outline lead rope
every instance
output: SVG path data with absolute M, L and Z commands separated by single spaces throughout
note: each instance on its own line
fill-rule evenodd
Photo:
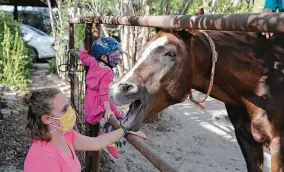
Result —
M 216 63 L 218 59 L 218 53 L 216 52 L 215 45 L 213 41 L 207 33 L 201 30 L 199 31 L 204 34 L 206 37 L 210 45 L 210 46 L 212 53 L 212 65 L 210 81 L 208 90 L 206 95 L 203 100 L 199 101 L 198 101 L 194 99 L 192 94 L 192 90 L 190 90 L 189 94 L 189 98 L 194 104 L 195 102 L 195 105 L 204 110 L 205 108 L 206 107 L 201 104 L 202 103 L 206 101 L 206 100 L 209 96 L 212 90 L 214 80 L 215 68 Z

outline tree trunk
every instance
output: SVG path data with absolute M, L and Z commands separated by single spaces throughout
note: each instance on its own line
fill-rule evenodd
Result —
M 238 5 L 240 1 L 241 0 L 233 0 L 233 6 L 235 9 Z
M 215 13 L 217 5 L 219 1 L 217 0 L 213 0 L 212 3 L 211 8 L 209 13 L 211 13 L 209 14 Z
M 165 0 L 161 0 L 161 5 L 160 5 L 160 15 L 163 15 L 164 14 L 164 2 Z M 168 1 L 166 0 L 166 1 Z
M 50 0 L 47 0 L 47 4 L 49 9 L 49 14 L 51 26 L 52 31 L 54 39 L 56 38 L 56 36 L 54 24 L 52 10 L 51 4 Z
M 78 9 L 79 1 L 80 0 L 75 0 L 73 1 L 74 5 L 73 4 L 74 8 L 74 17 L 76 17 Z
M 171 4 L 170 0 L 166 0 L 166 5 L 165 10 L 166 8 L 165 15 L 170 15 L 170 2 Z
M 62 0 L 56 0 L 57 5 L 58 9 L 58 15 L 60 27 L 63 28 L 62 15 L 61 10 L 62 12 Z

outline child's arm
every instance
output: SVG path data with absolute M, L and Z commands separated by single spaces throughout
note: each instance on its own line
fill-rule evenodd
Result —
M 88 52 L 85 48 L 84 41 L 82 41 L 80 51 L 80 59 L 83 65 L 88 66 L 90 66 L 91 61 L 95 60 L 93 56 L 92 58 L 92 56 L 88 54 Z
M 109 94 L 109 86 L 111 83 L 113 79 L 113 74 L 110 72 L 109 72 L 105 74 L 101 80 L 100 88 L 99 89 L 99 93 L 101 97 L 101 99 L 104 105 L 105 111 L 106 111 L 105 116 L 104 115 L 106 121 L 108 121 L 109 117 L 114 114 L 111 109 L 109 99 L 108 92 Z
M 106 122 L 108 122 L 109 118 L 113 115 L 115 118 L 115 116 L 111 109 L 110 105 L 109 100 L 105 100 L 107 101 L 104 101 L 104 107 L 106 112 L 105 113 L 104 117 Z

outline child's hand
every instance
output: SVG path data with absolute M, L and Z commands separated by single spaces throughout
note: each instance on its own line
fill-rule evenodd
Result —
M 135 132 L 133 131 L 129 131 L 129 133 L 140 137 L 144 139 L 145 141 L 148 137 L 147 138 L 146 134 L 139 130 L 140 131 Z
M 114 113 L 110 110 L 111 111 L 106 111 L 104 117 L 105 121 L 108 122 L 108 121 L 112 115 L 115 119 L 115 117 Z

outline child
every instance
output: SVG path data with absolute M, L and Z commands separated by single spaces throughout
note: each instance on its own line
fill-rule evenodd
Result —
M 100 122 L 104 116 L 106 123 L 112 114 L 118 119 L 122 117 L 120 113 L 117 111 L 116 106 L 109 101 L 108 93 L 110 84 L 113 80 L 114 76 L 112 69 L 118 65 L 122 61 L 121 56 L 121 49 L 119 44 L 114 38 L 108 37 L 102 37 L 93 42 L 91 49 L 92 55 L 91 57 L 85 49 L 83 42 L 82 44 L 80 54 L 80 59 L 83 65 L 88 66 L 89 70 L 86 78 L 86 82 L 87 88 L 85 102 L 85 109 L 86 121 L 90 124 L 94 125 Z M 107 152 L 115 159 L 119 159 L 119 155 L 117 151 L 117 147 L 114 143 L 106 148 Z M 146 138 L 146 135 L 144 133 L 140 132 L 142 138 Z

